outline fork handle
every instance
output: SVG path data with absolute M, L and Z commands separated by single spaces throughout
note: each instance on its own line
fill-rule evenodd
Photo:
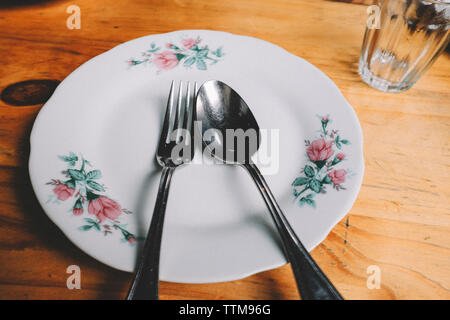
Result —
M 243 166 L 247 169 L 257 186 L 270 212 L 281 237 L 285 252 L 289 261 L 291 264 L 301 298 L 305 300 L 341 300 L 343 299 L 339 293 L 319 267 L 314 261 L 297 236 L 288 222 L 283 213 L 265 180 L 256 165 L 252 164 L 244 164 Z
M 159 263 L 161 242 L 163 229 L 164 219 L 171 180 L 175 167 L 163 167 L 160 183 L 151 223 L 145 243 L 144 247 L 140 255 L 138 262 L 138 266 L 130 289 L 126 298 L 128 300 L 158 300 L 159 274 Z

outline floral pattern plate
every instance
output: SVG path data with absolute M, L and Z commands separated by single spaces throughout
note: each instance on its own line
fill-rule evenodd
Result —
M 30 178 L 37 197 L 48 216 L 80 249 L 109 266 L 126 271 L 134 271 L 137 253 L 150 223 L 161 170 L 154 159 L 168 92 L 171 81 L 196 81 L 200 84 L 208 79 L 218 79 L 232 86 L 250 106 L 261 128 L 278 132 L 278 139 L 274 147 L 280 152 L 275 169 L 267 172 L 266 177 L 284 212 L 308 250 L 319 244 L 352 207 L 362 182 L 364 168 L 361 128 L 354 112 L 334 83 L 319 70 L 304 60 L 270 43 L 253 38 L 206 30 L 187 30 L 148 36 L 124 43 L 86 62 L 65 79 L 39 113 L 31 133 Z M 221 165 L 192 164 L 178 169 L 174 176 L 168 203 L 162 243 L 160 278 L 167 281 L 197 283 L 233 280 L 261 271 L 277 267 L 286 263 L 277 234 L 262 199 L 247 173 L 240 167 Z

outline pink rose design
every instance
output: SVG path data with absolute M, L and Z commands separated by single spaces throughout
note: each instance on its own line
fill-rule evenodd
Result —
M 347 173 L 346 170 L 342 169 L 338 169 L 340 170 L 334 170 L 328 174 L 333 184 L 336 185 L 345 182 L 345 177 Z
M 88 209 L 89 214 L 96 215 L 100 222 L 103 222 L 107 218 L 111 220 L 115 220 L 120 216 L 122 212 L 121 207 L 118 203 L 112 200 L 105 196 L 101 196 L 98 198 L 94 199 L 89 202 Z
M 161 53 L 156 53 L 154 54 L 155 58 L 154 58 L 153 62 L 159 69 L 164 70 L 168 70 L 173 68 L 178 64 L 178 60 L 176 56 L 173 52 L 169 51 L 165 51 Z
M 345 157 L 345 154 L 344 153 L 340 153 L 336 156 L 337 158 L 338 159 L 342 161 Z
M 75 189 L 72 188 L 67 186 L 67 185 L 62 183 L 58 183 L 54 189 L 53 188 L 53 192 L 57 195 L 57 199 L 63 201 L 67 200 L 70 197 L 74 194 L 75 190 Z
M 187 38 L 189 39 L 182 39 L 182 41 L 181 41 L 183 46 L 187 49 L 189 49 L 198 44 L 199 41 L 191 38 Z
M 83 209 L 81 208 L 74 208 L 73 210 L 73 214 L 78 216 L 82 214 L 83 213 Z
M 136 243 L 136 239 L 135 238 L 131 236 L 132 237 L 129 237 L 127 241 L 131 244 L 132 244 Z
M 166 48 L 171 49 L 173 45 L 170 43 L 166 43 L 165 46 Z
M 334 152 L 332 149 L 332 145 L 333 141 L 327 141 L 323 138 L 313 141 L 307 149 L 307 154 L 310 160 L 314 162 L 315 161 L 319 161 L 326 160 L 332 156 Z
M 329 120 L 328 116 L 324 116 L 323 118 L 322 116 L 322 121 L 326 122 L 330 121 Z

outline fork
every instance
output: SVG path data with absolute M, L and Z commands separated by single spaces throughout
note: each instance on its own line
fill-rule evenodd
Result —
M 191 95 L 191 85 L 187 81 L 185 98 L 183 100 L 183 82 L 179 83 L 178 98 L 176 104 L 174 102 L 174 82 L 172 80 L 167 106 L 161 134 L 156 155 L 157 161 L 162 167 L 160 183 L 150 227 L 148 233 L 144 246 L 138 261 L 138 266 L 131 286 L 126 299 L 129 300 L 158 300 L 159 274 L 159 265 L 160 251 L 164 219 L 171 179 L 174 172 L 177 167 L 192 160 L 194 152 L 192 134 L 193 130 L 194 110 L 194 100 L 197 89 L 197 84 L 195 81 L 193 93 Z M 174 155 L 172 151 L 176 145 L 182 146 L 184 142 L 183 155 L 178 154 Z

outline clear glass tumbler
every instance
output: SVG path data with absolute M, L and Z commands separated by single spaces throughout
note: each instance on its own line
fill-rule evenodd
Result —
M 445 49 L 449 42 L 450 0 L 384 0 L 379 2 L 379 28 L 366 28 L 359 63 L 359 73 L 364 82 L 377 89 L 388 92 L 400 92 L 409 89 L 432 64 L 441 52 Z

